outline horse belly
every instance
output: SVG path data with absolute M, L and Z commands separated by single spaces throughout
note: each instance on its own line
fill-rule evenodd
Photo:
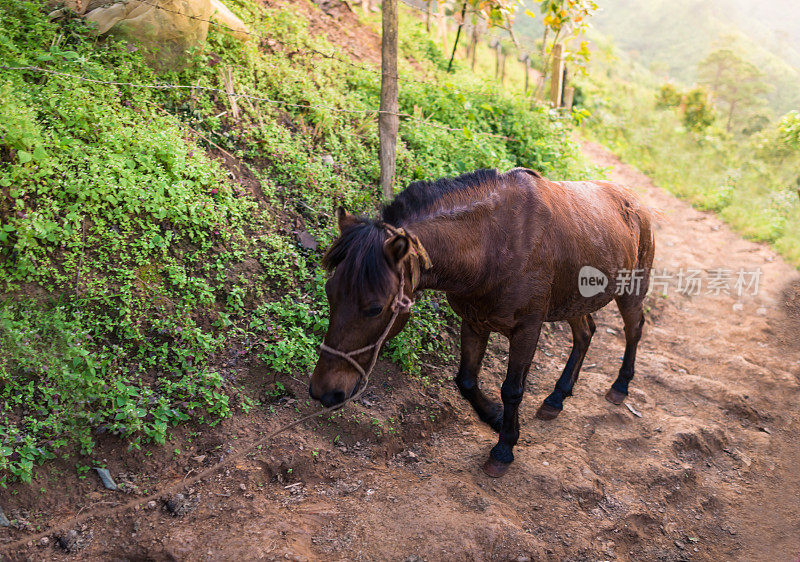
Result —
M 601 294 L 586 298 L 578 294 L 574 297 L 553 306 L 548 310 L 545 320 L 549 322 L 558 321 L 563 321 L 579 317 L 593 312 L 602 308 L 611 302 L 614 298 L 614 294 L 601 293 Z

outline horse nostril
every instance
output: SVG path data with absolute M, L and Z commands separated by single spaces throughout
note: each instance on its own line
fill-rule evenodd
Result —
M 325 407 L 331 407 L 341 403 L 345 400 L 345 392 L 338 390 L 332 391 L 323 394 L 320 400 Z

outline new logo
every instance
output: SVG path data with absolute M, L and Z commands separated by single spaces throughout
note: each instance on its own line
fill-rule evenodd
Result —
M 601 293 L 605 290 L 608 285 L 608 278 L 603 272 L 589 265 L 582 267 L 579 273 L 579 293 L 585 298 L 589 298 Z

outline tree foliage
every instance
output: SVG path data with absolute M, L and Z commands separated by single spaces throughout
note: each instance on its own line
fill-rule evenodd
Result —
M 796 111 L 791 111 L 784 116 L 780 121 L 778 125 L 778 131 L 780 142 L 788 148 L 798 151 L 800 151 L 800 112 Z
M 680 112 L 684 124 L 689 130 L 700 131 L 711 125 L 715 121 L 716 113 L 710 99 L 708 91 L 702 87 L 696 87 L 684 93 L 671 83 L 667 83 L 660 88 L 656 100 L 656 108 L 661 109 L 677 108 Z
M 731 49 L 721 48 L 713 51 L 699 64 L 698 69 L 701 78 L 701 82 L 710 88 L 716 100 L 720 102 L 725 106 L 727 115 L 726 122 L 726 129 L 730 132 L 737 121 L 743 121 L 757 109 L 765 104 L 763 96 L 770 89 L 764 82 L 764 74 L 753 64 Z

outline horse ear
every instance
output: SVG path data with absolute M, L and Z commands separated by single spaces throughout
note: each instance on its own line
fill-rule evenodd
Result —
M 408 238 L 403 235 L 397 234 L 388 239 L 384 244 L 384 253 L 390 262 L 390 263 L 395 264 L 402 262 L 408 255 L 411 249 L 411 244 Z
M 336 210 L 336 216 L 340 232 L 341 233 L 353 226 L 358 222 L 355 216 L 347 212 L 342 206 L 338 206 Z

